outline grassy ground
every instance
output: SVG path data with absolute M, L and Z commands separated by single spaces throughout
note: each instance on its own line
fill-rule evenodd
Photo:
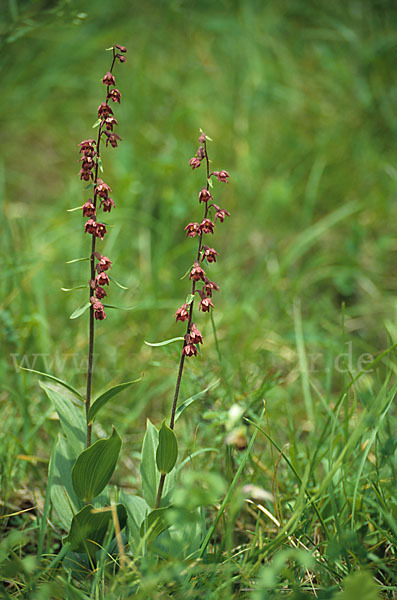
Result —
M 392 404 L 396 389 L 396 284 L 397 94 L 393 74 L 397 56 L 397 11 L 393 2 L 372 0 L 269 2 L 250 0 L 142 2 L 65 1 L 54 8 L 45 2 L 9 2 L 1 17 L 2 127 L 3 152 L 0 167 L 0 200 L 2 223 L 1 331 L 1 513 L 1 526 L 0 565 L 4 597 L 61 598 L 250 598 L 348 598 L 396 597 L 396 414 Z M 198 219 L 195 197 L 203 182 L 202 170 L 191 172 L 186 163 L 196 150 L 200 126 L 214 139 L 210 152 L 216 167 L 229 170 L 231 183 L 217 188 L 216 202 L 231 211 L 232 218 L 217 229 L 214 244 L 221 256 L 211 272 L 221 288 L 212 322 L 204 316 L 198 321 L 206 340 L 201 357 L 188 363 L 182 386 L 182 400 L 221 380 L 186 411 L 176 427 L 184 459 L 197 450 L 213 449 L 196 456 L 190 469 L 199 478 L 184 485 L 192 496 L 208 479 L 207 527 L 213 523 L 225 494 L 230 499 L 209 545 L 206 560 L 185 562 L 176 556 L 158 561 L 149 556 L 112 575 L 110 567 L 78 581 L 59 565 L 50 567 L 64 534 L 55 516 L 45 526 L 45 556 L 36 558 L 49 459 L 60 426 L 34 375 L 21 375 L 18 365 L 49 371 L 84 390 L 87 347 L 87 317 L 71 321 L 68 316 L 84 299 L 82 290 L 67 294 L 59 291 L 87 281 L 86 263 L 64 264 L 88 253 L 88 239 L 81 234 L 81 215 L 65 211 L 83 203 L 84 193 L 78 178 L 77 143 L 91 135 L 108 56 L 103 50 L 116 42 L 128 46 L 128 60 L 117 73 L 123 97 L 117 116 L 122 143 L 104 156 L 105 172 L 117 206 L 104 252 L 113 258 L 113 276 L 129 290 L 111 289 L 109 302 L 136 309 L 111 312 L 97 330 L 95 391 L 144 374 L 143 381 L 104 412 L 96 433 L 106 435 L 114 423 L 125 441 L 114 482 L 125 489 L 140 490 L 139 455 L 147 416 L 158 426 L 170 409 L 179 350 L 174 346 L 150 348 L 143 343 L 182 335 L 172 316 L 187 294 L 187 279 L 180 280 L 191 262 L 191 245 L 182 232 L 186 222 Z M 236 470 L 245 465 L 236 487 L 230 488 Z M 248 456 L 243 447 L 256 435 Z

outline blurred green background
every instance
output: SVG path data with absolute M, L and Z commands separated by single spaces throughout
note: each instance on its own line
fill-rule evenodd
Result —
M 221 289 L 214 301 L 219 354 L 216 349 L 210 318 L 200 314 L 196 320 L 206 340 L 200 358 L 188 362 L 183 382 L 181 401 L 220 377 L 223 383 L 188 411 L 185 421 L 186 438 L 191 445 L 192 434 L 224 440 L 226 412 L 236 402 L 244 407 L 267 400 L 272 430 L 281 443 L 289 429 L 298 438 L 314 427 L 308 393 L 300 378 L 298 343 L 304 343 L 312 379 L 332 403 L 347 375 L 334 367 L 338 355 L 351 352 L 350 369 L 357 373 L 359 356 L 368 351 L 375 358 L 396 337 L 397 90 L 394 72 L 397 61 L 397 7 L 393 1 L 348 0 L 339 3 L 316 0 L 274 1 L 102 1 L 34 2 L 9 0 L 1 11 L 1 63 L 2 141 L 0 184 L 2 260 L 1 297 L 2 358 L 1 363 L 3 428 L 15 428 L 7 438 L 10 474 L 26 468 L 14 456 L 34 454 L 46 461 L 58 427 L 34 376 L 17 374 L 15 364 L 45 369 L 84 390 L 88 316 L 69 321 L 70 313 L 85 300 L 85 290 L 63 293 L 60 288 L 83 284 L 89 277 L 87 263 L 65 264 L 69 260 L 88 255 L 90 240 L 84 235 L 82 214 L 66 210 L 81 205 L 89 197 L 79 179 L 78 142 L 92 136 L 97 106 L 103 99 L 102 77 L 109 67 L 110 55 L 103 50 L 117 42 L 128 46 L 127 62 L 114 71 L 123 102 L 115 107 L 121 146 L 103 152 L 104 179 L 112 188 L 116 208 L 107 219 L 113 226 L 101 248 L 113 261 L 112 275 L 129 289 L 125 292 L 112 285 L 108 303 L 136 308 L 132 311 L 108 311 L 108 320 L 97 325 L 95 394 L 110 385 L 145 374 L 142 382 L 105 412 L 99 435 L 115 424 L 125 435 L 126 457 L 139 448 L 146 415 L 158 423 L 169 410 L 179 352 L 178 347 L 150 348 L 144 344 L 181 335 L 185 328 L 172 315 L 188 293 L 188 280 L 180 279 L 193 260 L 195 242 L 185 238 L 183 227 L 202 215 L 196 197 L 206 178 L 202 168 L 192 172 L 187 163 L 196 150 L 200 127 L 215 140 L 208 147 L 214 168 L 229 170 L 230 184 L 215 184 L 214 200 L 233 214 L 218 226 L 212 243 L 221 255 L 210 273 Z M 369 373 L 362 394 L 376 386 L 377 373 Z

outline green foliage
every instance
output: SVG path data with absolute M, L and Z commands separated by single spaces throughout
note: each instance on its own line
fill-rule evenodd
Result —
M 108 483 L 115 469 L 122 444 L 122 441 L 115 428 L 109 438 L 99 440 L 79 454 L 73 467 L 72 472 L 72 480 L 74 489 L 77 495 L 83 500 L 89 504 L 93 498 L 98 496 Z
M 92 423 L 98 412 L 102 408 L 116 395 L 131 385 L 140 381 L 140 378 L 135 380 L 116 385 L 105 392 L 98 397 L 91 406 L 88 415 L 89 422 Z
M 110 507 L 108 507 L 100 512 L 95 511 L 93 505 L 88 504 L 78 513 L 74 516 L 69 534 L 65 539 L 65 543 L 70 543 L 70 549 L 75 552 L 86 553 L 93 557 L 101 548 L 112 525 L 115 529 L 114 516 Z M 125 527 L 127 520 L 127 513 L 125 508 L 122 504 L 118 504 L 115 508 L 120 529 Z
M 164 420 L 159 431 L 158 442 L 156 453 L 156 464 L 159 471 L 162 475 L 170 473 L 174 468 L 178 455 L 178 445 L 176 436 L 174 431 L 170 429 Z
M 362 600 L 378 600 L 379 598 L 378 588 L 369 573 L 363 572 L 356 572 L 358 573 L 353 573 L 345 578 L 343 582 L 344 591 L 337 594 L 333 597 L 333 600 L 355 600 L 359 598 Z

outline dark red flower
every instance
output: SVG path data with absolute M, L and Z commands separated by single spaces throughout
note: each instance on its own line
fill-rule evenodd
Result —
M 113 46 L 118 49 L 120 52 L 125 53 L 127 52 L 127 50 L 125 46 L 120 45 L 117 44 Z
M 224 219 L 226 216 L 230 216 L 230 212 L 224 209 L 219 209 L 219 207 L 217 207 L 218 209 L 215 215 L 214 221 L 216 222 L 217 218 L 223 223 Z
M 120 103 L 121 98 L 121 94 L 120 92 L 117 88 L 113 88 L 113 89 L 109 91 L 108 96 L 113 102 L 116 102 Z
M 97 183 L 97 185 L 95 189 L 95 193 L 102 198 L 106 198 L 108 197 L 108 193 L 111 192 L 111 188 L 105 183 L 104 184 L 103 180 L 98 178 Z
M 189 316 L 188 310 L 188 306 L 185 302 L 181 307 L 177 309 L 176 314 L 175 312 L 176 322 L 181 321 L 183 322 L 187 320 Z
M 196 344 L 200 343 L 202 344 L 203 342 L 202 335 L 200 331 L 198 329 L 195 324 L 192 324 L 190 332 L 190 340 L 191 342 Z
M 201 259 L 202 262 L 205 258 L 208 262 L 209 263 L 216 262 L 216 256 L 219 256 L 219 254 L 216 250 L 205 245 L 203 247 L 203 251 Z
M 188 343 L 188 344 L 185 345 L 183 349 L 183 353 L 184 355 L 189 357 L 192 356 L 197 356 L 198 352 L 197 347 L 193 344 Z
M 107 230 L 105 224 L 101 223 L 97 223 L 96 225 L 96 229 L 94 235 L 102 240 L 103 240 L 105 235 L 107 232 Z
M 204 133 L 202 133 L 199 138 L 199 140 L 198 140 L 200 144 L 204 144 L 206 141 L 206 134 Z
M 195 281 L 199 281 L 200 279 L 204 281 L 205 273 L 197 261 L 196 261 L 190 272 L 189 277 L 189 279 L 193 279 Z
M 199 227 L 201 232 L 202 233 L 206 234 L 210 233 L 213 234 L 214 232 L 214 224 L 211 220 L 206 218 L 201 223 Z
M 96 230 L 96 221 L 93 219 L 89 219 L 85 224 L 85 231 L 86 233 L 95 234 Z
M 189 237 L 194 237 L 195 235 L 200 233 L 200 225 L 197 223 L 190 223 L 183 229 L 188 232 L 187 233 L 186 235 Z
M 82 166 L 82 170 L 88 170 L 92 169 L 95 165 L 95 162 L 91 156 L 87 154 L 84 154 L 80 160 L 82 163 L 81 168 Z
M 93 203 L 89 200 L 92 200 L 90 199 L 83 205 L 82 210 L 83 208 L 83 216 L 87 217 L 91 217 L 95 215 L 96 213 L 95 207 Z
M 105 315 L 103 304 L 98 300 L 93 297 L 91 297 L 92 306 L 94 311 L 94 315 L 96 319 L 101 320 L 106 319 L 106 313 Z
M 80 153 L 83 152 L 94 152 L 95 150 L 96 143 L 94 139 L 83 140 L 79 145 L 81 147 L 80 149 Z
M 112 207 L 116 206 L 115 205 L 113 200 L 109 197 L 101 200 L 100 207 L 101 208 L 103 208 L 103 211 L 106 212 L 110 212 Z
M 207 296 L 208 297 L 212 297 L 212 292 L 215 291 L 219 291 L 219 287 L 216 283 L 211 281 L 207 278 L 205 278 L 204 282 L 206 283 L 205 284 L 202 289 L 203 295 L 203 297 Z
M 103 83 L 108 86 L 113 85 L 114 87 L 115 83 L 115 79 L 112 73 L 111 72 L 107 72 L 109 73 L 106 73 L 102 80 Z
M 111 145 L 114 148 L 118 146 L 117 141 L 119 140 L 120 142 L 121 138 L 117 134 L 113 133 L 109 133 L 106 131 L 104 131 L 107 137 L 106 142 L 106 146 L 108 146 L 109 141 Z
M 204 147 L 200 146 L 197 151 L 196 154 L 197 157 L 200 161 L 204 159 L 205 155 Z
M 109 278 L 107 274 L 103 272 L 99 272 L 95 278 L 95 287 L 99 286 L 108 285 L 109 285 Z
M 105 256 L 101 256 L 100 260 L 99 261 L 96 266 L 98 273 L 106 271 L 110 268 L 111 268 L 112 262 L 109 258 Z
M 108 116 L 108 117 L 104 119 L 104 122 L 107 130 L 109 131 L 113 131 L 113 126 L 118 124 L 116 119 L 112 116 Z
M 113 115 L 113 112 L 109 105 L 105 102 L 103 102 L 99 105 L 98 110 L 98 117 L 101 118 L 105 118 L 109 116 L 109 115 Z
M 193 170 L 199 167 L 201 163 L 200 159 L 196 157 L 194 157 L 189 160 L 189 164 L 192 168 Z
M 96 298 L 99 299 L 99 300 L 105 298 L 107 294 L 104 288 L 99 286 L 98 285 L 95 289 L 94 293 Z
M 91 177 L 92 180 L 93 178 L 93 174 L 91 170 L 89 169 L 81 169 L 80 172 L 80 179 L 82 180 L 89 181 Z
M 123 63 L 127 61 L 126 60 L 125 56 L 124 56 L 120 54 L 116 54 L 116 58 L 121 62 L 119 63 Z
M 229 175 L 227 171 L 223 170 L 219 171 L 215 171 L 210 174 L 211 175 L 209 176 L 214 175 L 217 177 L 218 181 L 227 183 L 228 181 Z
M 208 202 L 208 201 L 213 199 L 211 193 L 204 187 L 203 187 L 199 194 L 199 202 Z
M 208 298 L 203 298 L 199 303 L 199 310 L 201 310 L 203 312 L 209 312 L 211 307 L 214 308 L 211 298 L 207 297 Z

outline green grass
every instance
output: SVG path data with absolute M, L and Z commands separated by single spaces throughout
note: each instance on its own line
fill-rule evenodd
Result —
M 3 122 L 0 185 L 2 257 L 0 321 L 2 330 L 0 457 L 1 495 L 1 518 L 0 569 L 5 598 L 180 598 L 356 598 L 396 596 L 396 412 L 392 402 L 396 391 L 396 285 L 397 93 L 393 75 L 397 56 L 397 11 L 393 2 L 372 0 L 271 2 L 203 1 L 139 2 L 66 1 L 51 9 L 43 2 L 9 1 L 0 20 Z M 203 182 L 202 170 L 192 172 L 186 164 L 196 149 L 200 126 L 215 140 L 210 148 L 215 168 L 229 170 L 230 184 L 217 186 L 215 201 L 232 212 L 231 218 L 217 229 L 213 244 L 221 255 L 210 273 L 220 286 L 213 322 L 203 316 L 198 323 L 205 341 L 200 358 L 189 361 L 182 383 L 181 402 L 221 380 L 187 408 L 176 424 L 181 460 L 200 450 L 185 467 L 187 473 L 213 477 L 205 515 L 206 531 L 213 532 L 200 559 L 188 561 L 174 555 L 158 561 L 151 553 L 136 560 L 130 555 L 124 570 L 105 557 L 94 574 L 70 574 L 58 557 L 64 532 L 46 499 L 49 459 L 60 425 L 35 376 L 19 372 L 15 364 L 51 372 L 84 392 L 88 326 L 87 315 L 72 321 L 68 317 L 84 300 L 84 291 L 59 291 L 87 282 L 87 263 L 65 264 L 89 253 L 80 214 L 65 211 L 81 204 L 85 195 L 78 179 L 77 144 L 91 134 L 109 54 L 102 51 L 116 42 L 128 46 L 127 62 L 116 74 L 123 99 L 117 113 L 122 143 L 104 154 L 104 170 L 116 203 L 105 253 L 113 258 L 113 276 L 129 290 L 111 287 L 109 302 L 135 310 L 111 312 L 97 330 L 94 393 L 142 376 L 142 381 L 105 408 L 95 430 L 101 438 L 109 435 L 114 424 L 125 442 L 113 482 L 127 490 L 140 490 L 139 457 L 147 416 L 158 426 L 170 410 L 179 352 L 176 344 L 158 348 L 144 345 L 182 335 L 172 316 L 187 294 L 187 281 L 180 279 L 190 264 L 192 247 L 182 231 L 187 222 L 198 219 L 197 193 Z M 274 496 L 250 497 L 246 485 L 254 485 Z M 185 488 L 194 498 L 199 484 L 186 476 Z M 255 437 L 249 452 L 232 442 L 239 436 L 248 443 Z

